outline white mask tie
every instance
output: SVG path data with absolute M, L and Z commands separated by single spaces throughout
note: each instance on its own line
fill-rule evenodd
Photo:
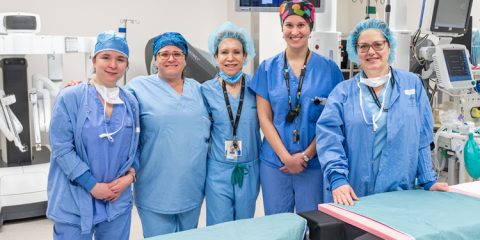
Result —
M 372 114 L 372 123 L 368 122 L 364 111 L 363 104 L 363 94 L 362 89 L 359 82 L 357 85 L 360 91 L 359 94 L 359 99 L 362 115 L 366 124 L 372 124 L 373 126 L 373 130 L 375 133 L 378 127 L 377 123 L 381 116 L 382 116 L 384 107 L 385 105 L 385 101 L 387 97 L 387 96 L 384 95 L 382 101 L 381 107 L 379 111 L 376 116 Z M 386 84 L 385 89 L 383 89 L 384 93 L 386 93 L 390 84 Z

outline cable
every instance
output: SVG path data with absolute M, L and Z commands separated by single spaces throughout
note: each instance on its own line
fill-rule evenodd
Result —
M 437 81 L 432 81 L 435 83 L 433 89 L 430 90 L 432 90 L 431 95 L 429 100 L 430 104 L 430 106 L 433 106 L 433 101 L 434 97 L 438 90 L 438 85 Z M 429 85 L 431 84 L 428 84 L 429 89 L 430 87 Z
M 423 0 L 422 5 L 420 17 L 419 22 L 418 28 L 421 29 L 423 22 L 423 18 L 426 2 L 426 0 Z
M 418 64 L 425 70 L 426 70 L 426 63 L 425 59 L 421 58 L 418 58 L 417 53 L 417 47 L 421 44 L 427 39 L 429 35 L 427 34 L 426 34 L 422 37 L 420 37 L 421 33 L 421 28 L 422 28 L 424 12 L 425 10 L 426 0 L 423 0 L 420 15 L 418 28 L 413 35 L 410 47 L 412 55 Z
M 412 40 L 410 45 L 410 49 L 413 57 L 416 61 L 422 68 L 426 70 L 426 60 L 417 56 L 417 46 L 418 46 L 424 42 L 428 37 L 429 35 L 427 34 L 422 37 L 420 37 L 421 33 L 421 29 L 420 28 L 416 30 L 412 37 Z

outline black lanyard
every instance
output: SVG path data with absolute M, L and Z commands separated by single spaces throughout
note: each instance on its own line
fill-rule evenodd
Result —
M 245 85 L 245 80 L 243 75 L 242 77 L 241 90 L 239 103 L 236 116 L 234 120 L 230 102 L 228 96 L 225 80 L 222 81 L 222 85 L 224 97 L 230 120 L 233 130 L 233 146 L 237 149 L 238 149 L 237 130 L 241 114 L 244 99 Z
M 288 63 L 286 55 L 286 51 L 285 50 L 284 57 L 284 78 L 285 80 L 288 93 L 289 109 L 294 111 L 295 111 L 297 115 L 300 111 L 301 106 L 300 103 L 301 91 L 306 71 L 306 66 L 309 54 L 310 54 L 310 50 L 308 49 L 300 75 L 299 85 L 298 86 L 296 96 L 296 105 L 294 109 L 292 109 L 292 101 L 290 93 L 290 87 L 289 82 L 290 78 L 289 77 L 288 66 L 287 68 Z
M 378 108 L 381 109 L 381 104 L 376 93 L 375 93 L 373 88 L 369 86 L 367 86 L 368 89 Z M 393 88 L 395 81 L 394 76 L 392 71 L 390 70 L 392 72 L 390 80 L 392 87 Z M 384 112 L 388 112 L 388 108 L 384 107 L 383 110 Z M 365 73 L 363 73 L 364 77 L 368 78 Z M 385 95 L 384 97 L 386 97 Z

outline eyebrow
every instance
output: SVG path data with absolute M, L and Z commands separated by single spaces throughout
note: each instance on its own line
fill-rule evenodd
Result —
M 385 40 L 374 40 L 376 41 L 372 41 L 371 43 L 382 42 L 387 41 Z M 368 42 L 358 42 L 357 45 L 364 44 L 371 44 Z
M 161 51 L 157 52 L 160 54 L 161 53 L 183 53 L 183 51 L 176 51 L 178 50 L 170 51 L 166 50 L 165 51 Z
M 300 21 L 296 23 L 307 23 L 307 21 L 306 20 L 302 18 L 303 19 L 299 20 Z M 293 24 L 293 21 L 289 20 L 291 21 L 287 20 L 283 22 L 285 23 L 283 24 L 289 23 Z

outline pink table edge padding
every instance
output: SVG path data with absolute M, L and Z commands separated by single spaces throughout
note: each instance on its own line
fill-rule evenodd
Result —
M 327 203 L 318 205 L 318 210 L 323 212 L 340 220 L 366 231 L 379 237 L 384 239 L 393 240 L 411 240 L 415 238 L 407 234 L 401 232 L 386 225 L 366 217 L 343 209 Z M 480 198 L 480 193 L 473 192 L 455 188 L 455 186 L 450 186 L 450 192 L 454 192 L 462 194 Z
M 474 192 L 461 189 L 454 188 L 456 187 L 454 186 L 450 186 L 449 189 L 450 192 L 454 192 L 470 196 L 480 198 L 480 193 L 478 193 Z
M 366 217 L 343 209 L 327 203 L 325 204 L 319 204 L 318 209 L 323 212 L 338 219 L 368 232 L 383 239 L 392 240 L 410 240 L 414 239 L 413 237 L 398 231 L 388 226 L 376 221 Z

